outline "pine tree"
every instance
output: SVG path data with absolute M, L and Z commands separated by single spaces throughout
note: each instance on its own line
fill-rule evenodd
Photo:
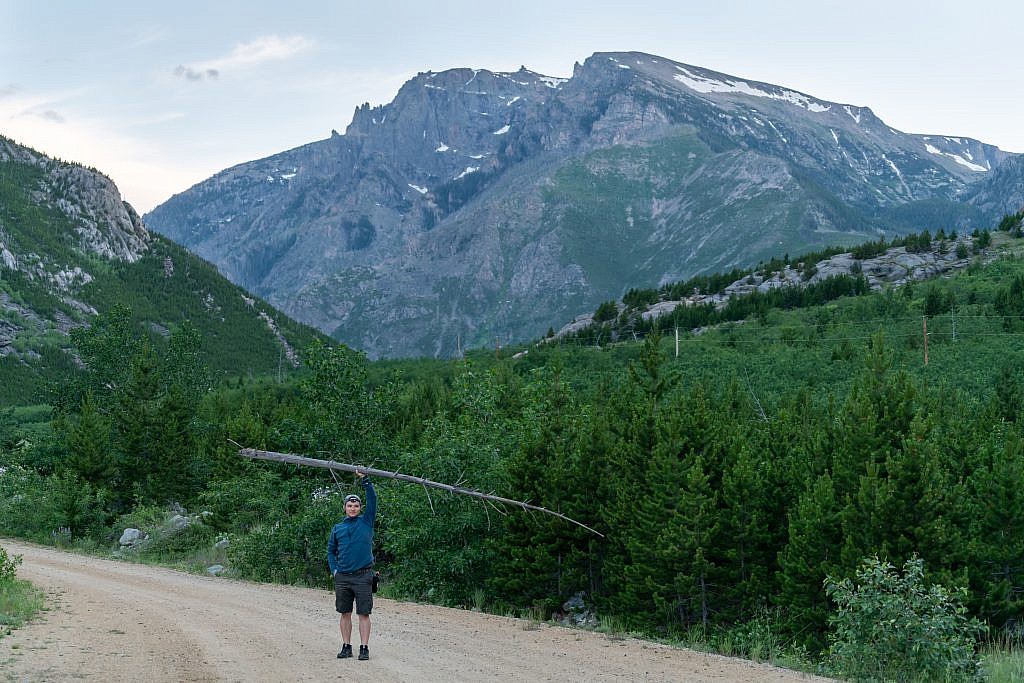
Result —
M 196 483 L 199 478 L 195 466 L 195 443 L 191 429 L 191 422 L 195 407 L 190 405 L 186 394 L 178 384 L 173 384 L 162 397 L 155 418 L 154 441 L 145 477 L 145 490 L 148 498 L 162 502 L 187 502 L 196 492 Z
M 651 335 L 645 339 L 638 362 L 630 363 L 627 372 L 628 380 L 614 388 L 597 419 L 607 425 L 606 444 L 609 455 L 606 465 L 607 495 L 602 499 L 601 516 L 604 527 L 608 529 L 607 555 L 602 565 L 602 582 L 608 609 L 621 614 L 632 614 L 638 612 L 633 600 L 637 585 L 623 580 L 633 563 L 631 548 L 639 553 L 649 554 L 653 536 L 641 534 L 636 527 L 650 526 L 638 518 L 638 508 L 649 496 L 649 472 L 658 440 L 659 402 L 667 386 L 662 366 L 664 359 L 658 335 Z
M 159 445 L 154 437 L 159 431 L 159 413 L 163 392 L 161 387 L 156 354 L 147 342 L 129 364 L 131 374 L 125 386 L 118 392 L 116 404 L 113 408 L 113 425 L 118 456 L 119 474 L 115 496 L 117 506 L 122 509 L 136 496 L 152 501 L 154 495 L 159 493 L 150 489 L 147 483 L 150 468 L 157 459 Z
M 552 373 L 544 373 L 528 391 L 525 422 L 529 425 L 524 442 L 508 464 L 513 496 L 563 513 L 591 527 L 596 521 L 593 493 L 598 482 L 591 477 L 596 473 L 583 466 L 581 443 L 589 417 L 588 412 L 576 403 L 561 377 L 561 370 L 557 365 Z M 581 590 L 590 593 L 593 589 L 591 578 L 593 573 L 587 551 L 590 545 L 589 532 L 555 518 L 536 519 L 526 515 L 512 515 L 505 518 L 506 534 L 496 541 L 501 544 L 488 584 L 492 591 L 517 605 L 541 605 L 548 611 L 554 610 L 568 597 Z
M 788 541 L 779 554 L 779 590 L 776 598 L 777 604 L 789 613 L 794 640 L 817 650 L 825 646 L 824 634 L 829 606 L 823 583 L 827 576 L 847 576 L 850 570 L 841 570 L 839 553 L 842 543 L 839 505 L 831 476 L 827 473 L 818 477 L 806 490 L 789 516 Z
M 967 483 L 968 494 L 965 498 L 969 522 L 966 550 L 974 608 L 985 618 L 1000 627 L 1024 620 L 1024 444 L 1019 433 L 1015 431 L 1005 434 L 1003 446 L 989 445 L 981 449 L 981 461 Z
M 65 439 L 68 451 L 67 465 L 83 480 L 97 487 L 108 488 L 116 477 L 116 462 L 111 445 L 111 428 L 109 423 L 97 410 L 91 391 L 88 391 L 82 399 L 77 420 L 66 421 L 66 430 Z

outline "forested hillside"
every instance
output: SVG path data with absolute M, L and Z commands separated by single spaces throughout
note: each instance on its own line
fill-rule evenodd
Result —
M 411 361 L 373 364 L 347 347 L 314 343 L 305 354 L 309 375 L 299 383 L 243 382 L 202 395 L 189 389 L 204 371 L 196 353 L 198 334 L 172 336 L 167 350 L 153 349 L 118 315 L 107 315 L 75 340 L 88 371 L 66 393 L 51 431 L 24 442 L 17 414 L 5 413 L 0 499 L 0 529 L 35 539 L 110 550 L 126 526 L 151 531 L 151 539 L 131 552 L 200 568 L 215 557 L 239 577 L 326 586 L 325 543 L 328 530 L 343 514 L 342 495 L 355 485 L 323 473 L 240 459 L 235 445 L 311 455 L 462 484 L 557 510 L 602 532 L 603 538 L 567 523 L 393 482 L 377 482 L 381 495 L 377 555 L 391 595 L 461 606 L 552 615 L 574 594 L 606 622 L 655 636 L 680 637 L 698 630 L 718 649 L 758 657 L 786 655 L 806 663 L 835 662 L 843 582 L 872 557 L 898 566 L 921 561 L 923 583 L 948 589 L 994 634 L 1009 633 L 1024 615 L 1024 537 L 1024 405 L 1024 268 L 1020 239 L 1004 233 L 965 270 L 950 278 L 832 299 L 823 305 L 761 305 L 744 318 L 683 335 L 679 343 L 650 329 L 643 339 L 616 344 L 545 343 L 520 349 L 473 351 L 461 362 Z M 176 535 L 157 531 L 174 504 L 205 512 Z M 965 659 L 938 671 L 970 677 L 970 646 Z M 956 632 L 970 638 L 982 632 L 964 621 Z M 217 556 L 212 544 L 222 537 L 230 545 Z M 757 650 L 770 640 L 774 653 Z
M 69 335 L 77 328 L 88 326 L 97 314 L 110 312 L 119 306 L 128 308 L 131 334 L 144 335 L 158 347 L 183 326 L 194 326 L 201 338 L 199 353 L 216 377 L 292 370 L 298 366 L 297 351 L 318 336 L 315 331 L 298 323 L 224 279 L 213 266 L 166 239 L 149 234 L 131 207 L 122 201 L 112 182 L 97 171 L 46 157 L 0 136 L 0 406 L 40 401 L 44 388 L 76 373 L 80 363 Z

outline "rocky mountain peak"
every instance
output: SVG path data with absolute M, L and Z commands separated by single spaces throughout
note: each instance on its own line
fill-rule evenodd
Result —
M 867 107 L 827 101 L 787 87 L 754 81 L 640 52 L 600 52 L 575 65 L 571 79 L 552 78 L 523 68 L 510 73 L 466 68 L 416 74 L 387 105 L 358 107 L 344 134 L 229 169 L 173 198 L 147 216 L 148 225 L 196 250 L 231 278 L 301 319 L 373 355 L 445 354 L 475 341 L 535 336 L 561 317 L 620 295 L 625 287 L 661 283 L 792 253 L 926 228 L 976 228 L 980 212 L 955 200 L 1011 156 L 995 147 L 968 138 L 910 135 L 889 127 Z

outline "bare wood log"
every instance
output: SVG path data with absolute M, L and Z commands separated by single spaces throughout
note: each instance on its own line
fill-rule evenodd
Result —
M 426 487 L 436 488 L 457 494 L 470 496 L 487 501 L 493 501 L 527 510 L 542 512 L 565 520 L 601 537 L 605 536 L 594 529 L 563 514 L 528 503 L 481 492 L 471 489 L 436 482 L 415 476 L 349 464 L 311 458 L 290 454 L 246 448 L 242 448 L 238 451 L 240 456 L 251 459 L 272 461 L 312 467 L 356 473 L 414 483 Z

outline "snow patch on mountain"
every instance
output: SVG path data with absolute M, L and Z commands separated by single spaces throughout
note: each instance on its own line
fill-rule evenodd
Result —
M 788 140 L 779 130 L 771 120 L 768 120 L 769 125 L 772 127 L 782 140 L 783 142 L 788 144 Z
M 927 142 L 925 146 L 926 151 L 932 154 L 951 158 L 957 163 L 966 167 L 974 171 L 983 172 L 987 172 L 989 168 L 971 162 L 956 154 L 948 152 L 944 152 Z
M 676 69 L 681 73 L 672 75 L 675 80 L 698 92 L 705 93 L 734 93 L 788 102 L 804 108 L 812 112 L 819 113 L 829 111 L 832 105 L 824 105 L 798 92 L 784 89 L 774 92 L 761 89 L 741 80 L 720 80 L 695 74 L 681 66 L 676 65 Z
M 554 77 L 547 76 L 538 76 L 538 80 L 548 87 L 555 89 L 559 88 L 565 83 L 570 79 Z

